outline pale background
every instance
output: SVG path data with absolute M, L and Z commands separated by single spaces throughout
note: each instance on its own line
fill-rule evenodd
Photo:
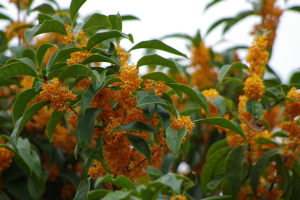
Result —
M 221 51 L 234 46 L 241 45 L 249 46 L 253 39 L 249 34 L 254 24 L 259 23 L 261 19 L 252 16 L 245 19 L 238 23 L 228 32 L 222 37 L 221 31 L 223 30 L 224 25 L 219 26 L 206 37 L 205 34 L 210 26 L 216 21 L 225 17 L 233 17 L 240 12 L 252 9 L 251 4 L 244 0 L 224 0 L 224 2 L 219 3 L 204 12 L 205 6 L 213 0 L 153 0 L 149 1 L 141 0 L 111 0 L 107 1 L 93 0 L 88 0 L 82 7 L 79 12 L 80 16 L 83 17 L 99 12 L 106 15 L 115 14 L 119 11 L 121 15 L 133 15 L 139 18 L 141 21 L 125 21 L 123 24 L 123 33 L 132 33 L 136 44 L 142 40 L 158 39 L 166 35 L 177 33 L 188 34 L 193 36 L 199 28 L 206 46 L 210 46 L 216 51 Z M 299 49 L 300 43 L 300 13 L 292 11 L 285 11 L 281 17 L 274 46 L 273 54 L 269 64 L 282 79 L 286 84 L 292 72 L 298 71 L 300 66 L 300 53 Z M 165 43 L 190 56 L 190 52 L 186 48 L 187 41 L 180 39 L 164 39 Z M 0 11 L 17 20 L 17 12 L 16 8 L 13 4 L 9 4 L 9 0 L 0 0 L 0 4 L 4 5 L 7 9 L 1 9 Z M 283 0 L 278 0 L 277 3 L 283 8 L 288 8 L 296 5 L 300 6 L 300 0 L 288 0 L 286 5 Z M 132 62 L 136 63 L 143 54 L 144 50 L 136 50 L 132 52 Z M 59 3 L 63 10 L 69 7 L 71 0 L 60 0 Z M 126 50 L 134 45 L 123 39 L 121 44 Z M 247 51 L 241 49 L 238 54 L 244 62 Z M 35 0 L 32 8 L 46 2 L 42 0 Z M 31 22 L 36 18 L 37 12 L 28 17 L 26 21 Z M 6 22 L 0 20 L 0 30 L 7 26 Z M 167 57 L 176 57 L 174 55 L 159 52 L 160 55 Z M 225 42 L 219 42 L 222 38 Z M 39 24 L 36 20 L 34 24 Z M 16 41 L 12 41 L 12 46 Z

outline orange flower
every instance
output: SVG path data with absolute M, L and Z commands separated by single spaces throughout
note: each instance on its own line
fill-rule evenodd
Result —
M 180 195 L 175 195 L 171 196 L 170 200 L 187 200 L 186 196 Z
M 259 78 L 255 73 L 252 77 L 247 78 L 247 80 L 245 82 L 245 86 L 243 90 L 245 91 L 245 95 L 248 99 L 252 99 L 259 100 L 261 97 L 265 92 L 265 86 L 263 84 L 263 80 Z
M 285 101 L 286 108 L 285 108 L 284 112 L 284 116 L 289 117 L 290 120 L 293 120 L 295 117 L 300 115 L 300 92 L 296 91 L 296 88 L 294 87 L 293 86 L 289 92 L 288 92 L 287 96 L 288 98 L 296 100 L 297 101 Z
M 11 151 L 3 147 L 0 147 L 0 176 L 2 172 L 5 168 L 9 167 L 11 162 L 12 162 L 12 158 L 14 155 L 15 154 Z M 0 145 L 5 144 L 5 140 L 4 139 L 0 139 Z
M 208 102 L 209 106 L 209 109 L 211 117 L 213 117 L 217 115 L 218 115 L 218 109 L 210 102 L 209 98 L 213 99 L 217 97 L 220 94 L 215 90 L 217 89 L 211 89 L 209 90 L 203 90 L 202 93 L 205 97 Z M 204 110 L 202 110 L 202 114 L 204 115 L 206 114 Z
M 58 78 L 54 78 L 52 83 L 47 82 L 43 84 L 42 89 L 44 90 L 40 93 L 39 98 L 42 100 L 51 100 L 50 106 L 56 110 L 61 111 L 59 112 L 64 112 L 68 109 L 65 108 L 68 104 L 67 100 L 76 100 L 77 95 L 75 95 L 70 91 L 69 91 L 63 87 L 59 87 L 64 84 L 63 83 L 58 81 Z
M 59 124 L 58 124 L 53 135 L 53 146 L 65 151 L 67 154 L 72 155 L 75 147 L 76 146 L 77 138 L 74 134 L 74 136 L 69 135 L 71 131 L 67 129 L 63 126 Z
M 10 3 L 13 3 L 18 7 L 23 10 L 27 9 L 29 4 L 29 0 L 10 0 Z
M 183 127 L 184 126 L 188 127 L 187 128 L 187 134 L 190 134 L 191 133 L 194 126 L 195 126 L 193 122 L 191 122 L 190 117 L 191 116 L 178 116 L 177 118 L 173 117 L 175 118 L 171 119 L 172 123 L 171 122 L 171 127 L 174 129 L 179 129 Z
M 71 117 L 67 119 L 67 122 L 74 132 L 75 131 L 77 130 L 77 128 L 78 117 L 75 112 L 72 112 L 71 115 Z
M 74 197 L 76 193 L 76 189 L 74 185 L 72 184 L 65 184 L 62 189 L 61 194 L 60 198 L 61 197 L 64 200 L 72 200 Z
M 71 59 L 67 59 L 67 63 L 69 67 L 70 66 L 76 64 L 81 64 L 83 60 L 90 56 L 91 54 L 91 52 L 88 52 L 86 49 L 86 52 L 79 51 L 77 52 L 71 53 Z
M 16 36 L 18 36 L 22 41 L 26 41 L 25 40 L 24 36 L 25 30 L 29 29 L 29 27 L 18 28 L 23 26 L 27 24 L 24 22 L 15 22 L 13 23 L 7 27 L 6 32 L 6 36 L 8 40 L 10 40 Z M 16 32 L 15 28 L 16 29 L 19 28 Z

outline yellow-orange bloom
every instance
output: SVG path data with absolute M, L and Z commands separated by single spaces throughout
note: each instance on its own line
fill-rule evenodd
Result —
M 191 133 L 194 126 L 195 126 L 193 122 L 191 121 L 190 116 L 177 116 L 177 118 L 173 117 L 175 118 L 171 119 L 172 123 L 171 122 L 171 127 L 174 129 L 179 129 L 183 127 L 184 126 L 188 127 L 187 128 L 187 134 L 190 134 Z
M 170 200 L 187 200 L 186 196 L 180 195 L 175 195 L 171 196 Z
M 265 92 L 265 86 L 263 84 L 263 80 L 260 78 L 255 74 L 251 77 L 247 78 L 247 80 L 245 82 L 245 86 L 243 90 L 245 91 L 245 95 L 248 99 L 252 99 L 259 100 L 261 97 Z
M 216 98 L 219 94 L 216 90 L 211 88 L 212 89 L 207 90 L 203 90 L 202 93 L 205 97 L 209 105 L 209 109 L 211 117 L 218 115 L 218 109 L 210 102 L 209 98 L 212 99 Z M 202 110 L 202 114 L 204 115 L 206 114 L 204 110 Z
M 62 189 L 60 197 L 64 200 L 72 200 L 74 197 L 76 193 L 76 189 L 74 185 L 72 184 L 67 184 L 63 186 Z
M 5 168 L 9 167 L 11 162 L 12 162 L 12 158 L 14 155 L 15 154 L 11 151 L 3 147 L 0 147 L 0 176 L 2 172 Z M 5 144 L 5 140 L 4 139 L 0 139 L 0 145 Z
M 63 87 L 59 87 L 64 84 L 63 83 L 58 81 L 58 78 L 54 78 L 52 83 L 47 82 L 43 84 L 42 89 L 44 90 L 40 93 L 39 98 L 42 100 L 51 100 L 50 106 L 56 110 L 61 111 L 59 112 L 64 112 L 68 109 L 65 108 L 67 104 L 67 100 L 75 100 L 77 99 L 77 95 L 74 94 Z
M 83 60 L 90 56 L 91 54 L 92 53 L 87 51 L 85 52 L 79 51 L 77 52 L 71 53 L 71 59 L 67 59 L 67 63 L 69 67 L 70 66 L 76 64 L 81 64 Z
M 22 27 L 22 26 L 26 25 L 25 22 L 15 22 L 13 23 L 7 27 L 6 32 L 6 36 L 8 40 L 11 40 L 13 37 L 18 36 L 22 41 L 26 41 L 25 40 L 24 36 L 25 30 L 29 29 L 29 27 L 25 27 L 21 28 L 18 27 Z M 16 28 L 19 28 L 16 32 L 15 30 Z
M 65 151 L 67 154 L 72 155 L 75 147 L 76 146 L 77 138 L 75 135 L 70 135 L 71 131 L 67 129 L 63 126 L 59 124 L 58 124 L 53 135 L 53 146 Z
M 297 89 L 294 87 L 293 86 L 289 92 L 288 91 L 287 97 L 291 99 L 292 99 L 297 101 L 285 101 L 286 108 L 285 108 L 284 112 L 284 116 L 289 117 L 290 120 L 292 120 L 296 117 L 300 115 L 300 92 L 296 91 Z

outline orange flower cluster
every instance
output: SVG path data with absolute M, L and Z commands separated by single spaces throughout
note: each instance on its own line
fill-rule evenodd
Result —
M 47 82 L 43 84 L 42 89 L 44 90 L 40 93 L 39 98 L 42 100 L 51 100 L 50 106 L 56 110 L 61 111 L 59 112 L 64 112 L 67 110 L 66 107 L 68 104 L 67 100 L 75 100 L 77 99 L 77 95 L 75 95 L 70 91 L 69 91 L 63 87 L 60 86 L 64 84 L 63 83 L 58 81 L 58 78 L 54 78 L 52 83 Z
M 72 33 L 71 28 L 68 24 L 66 27 L 67 32 L 67 36 L 62 36 L 62 43 L 68 46 L 68 45 L 73 44 L 74 44 L 75 37 L 76 36 Z
M 171 196 L 170 200 L 187 200 L 186 196 L 180 195 L 175 195 Z
M 164 81 L 158 81 L 154 84 L 153 85 L 153 81 L 148 79 L 145 79 L 144 82 L 144 90 L 149 91 L 153 89 L 155 89 L 155 94 L 160 97 L 162 96 L 165 90 L 165 88 L 166 86 Z
M 28 27 L 23 27 L 22 26 L 26 25 L 25 22 L 15 22 L 13 23 L 7 27 L 6 32 L 6 36 L 8 40 L 10 40 L 16 36 L 18 36 L 19 37 L 21 41 L 25 41 L 24 35 L 25 31 L 26 30 L 30 28 Z M 20 27 L 22 27 L 23 28 L 19 28 Z M 18 28 L 20 29 L 16 30 Z
M 27 9 L 30 2 L 28 1 L 30 0 L 10 0 L 10 3 L 14 3 L 18 8 L 23 10 Z
M 259 100 L 261 97 L 265 92 L 265 86 L 263 84 L 263 80 L 256 75 L 258 74 L 254 74 L 252 77 L 248 77 L 245 82 L 245 86 L 243 90 L 245 91 L 245 95 L 248 99 L 252 99 Z
M 213 117 L 218 115 L 218 110 L 210 101 L 210 99 L 212 99 L 216 98 L 219 94 L 216 90 L 217 89 L 215 89 L 210 88 L 212 89 L 207 90 L 203 90 L 202 93 L 205 97 L 209 105 L 209 109 L 211 117 Z M 202 109 L 202 114 L 205 115 L 206 115 L 205 110 Z
M 257 74 L 257 76 L 262 77 L 264 72 L 264 65 L 266 65 L 268 61 L 269 54 L 266 50 L 267 42 L 267 36 L 263 35 L 262 37 L 261 35 L 257 37 L 259 38 L 254 38 L 254 42 L 253 42 L 251 47 L 249 48 L 249 52 L 246 59 L 246 62 L 250 64 L 250 67 L 248 71 L 250 77 L 254 75 L 255 74 Z
M 171 128 L 179 130 L 177 129 L 179 129 L 185 126 L 187 127 L 187 134 L 182 140 L 182 143 L 184 143 L 186 138 L 186 136 L 192 132 L 193 127 L 195 127 L 194 123 L 191 121 L 190 116 L 177 116 L 177 118 L 173 117 L 175 118 L 171 119 L 172 123 L 171 121 Z
M 290 118 L 288 119 L 292 120 L 296 117 L 300 115 L 300 92 L 295 90 L 298 90 L 294 87 L 292 87 L 290 91 L 287 93 L 287 97 L 296 101 L 285 101 L 286 108 L 285 108 L 284 112 L 284 116 Z
M 11 162 L 12 162 L 12 158 L 14 155 L 15 154 L 11 151 L 3 147 L 0 147 L 0 174 L 1 176 L 1 172 L 6 168 L 9 167 Z M 5 140 L 4 139 L 0 139 L 0 145 L 1 145 L 5 144 Z
M 71 131 L 67 129 L 63 126 L 59 124 L 58 124 L 53 135 L 53 146 L 58 148 L 59 149 L 64 150 L 67 154 L 72 155 L 77 142 L 77 137 L 74 135 L 70 135 Z
M 198 89 L 204 88 L 206 87 L 210 87 L 214 86 L 217 81 L 217 77 L 218 71 L 216 68 L 211 68 L 210 63 L 210 54 L 209 49 L 205 47 L 204 42 L 202 41 L 199 46 L 200 47 L 192 48 L 192 53 L 191 62 L 192 60 L 191 66 L 194 70 L 194 71 L 192 75 L 192 85 L 198 87 Z
M 273 45 L 276 35 L 276 30 L 278 26 L 279 22 L 279 19 L 283 11 L 281 8 L 275 5 L 276 1 L 277 0 L 265 0 L 261 10 L 259 14 L 260 15 L 262 16 L 262 20 L 261 24 L 257 25 L 255 25 L 254 30 L 252 33 L 252 34 L 256 34 L 261 30 L 259 29 L 264 29 L 268 31 L 270 31 L 267 36 L 268 46 L 269 47 L 271 48 Z
M 46 162 L 45 164 L 44 162 L 42 167 L 45 168 L 47 168 L 49 171 L 48 181 L 53 182 L 55 182 L 56 178 L 60 176 L 59 169 L 57 165 L 47 166 Z
M 118 45 L 114 48 L 118 51 L 118 58 L 123 65 L 127 64 L 127 61 L 130 56 L 130 52 L 124 52 L 124 49 L 120 47 L 122 46 Z
M 4 97 L 8 99 L 12 99 L 15 95 L 15 94 L 19 93 L 20 90 L 19 90 L 18 86 L 14 85 L 7 85 L 9 86 L 0 87 L 0 97 Z
M 72 112 L 71 115 L 71 117 L 67 119 L 67 122 L 74 132 L 75 131 L 77 130 L 77 126 L 78 118 L 79 118 L 75 112 Z
M 84 79 L 77 83 L 79 84 L 76 84 L 84 90 L 82 91 L 86 91 L 89 86 L 91 83 L 91 79 L 92 78 L 88 77 Z
M 90 56 L 91 54 L 91 52 L 88 52 L 86 49 L 86 52 L 79 51 L 77 52 L 71 53 L 71 59 L 67 59 L 67 63 L 69 67 L 70 66 L 76 64 L 81 64 L 83 60 Z
M 20 92 L 24 91 L 31 88 L 34 80 L 33 77 L 27 76 L 21 76 L 21 79 L 20 84 L 22 87 L 20 90 Z
M 46 106 L 39 110 L 37 114 L 33 116 L 29 122 L 27 122 L 26 126 L 27 130 L 32 131 L 34 133 L 38 133 L 45 127 L 46 127 L 49 121 L 51 115 L 53 111 L 53 109 L 48 109 L 47 106 Z
M 61 196 L 60 194 L 61 199 L 66 200 L 71 200 L 73 199 L 75 194 L 76 194 L 76 189 L 74 185 L 72 184 L 65 184 L 62 189 Z

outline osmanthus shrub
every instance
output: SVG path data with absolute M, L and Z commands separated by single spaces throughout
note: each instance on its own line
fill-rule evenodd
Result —
M 56 15 L 38 14 L 38 24 L 26 30 L 19 37 L 19 43 L 34 46 L 38 49 L 22 49 L 22 58 L 9 58 L 0 69 L 0 80 L 2 85 L 9 85 L 20 76 L 25 80 L 11 107 L 3 115 L 4 120 L 11 114 L 13 125 L 11 133 L 1 134 L 0 149 L 2 189 L 0 191 L 1 198 L 15 197 L 19 199 L 73 199 L 100 199 L 154 199 L 158 198 L 187 199 L 185 191 L 194 186 L 194 182 L 182 175 L 170 173 L 164 174 L 153 166 L 161 164 L 164 154 L 171 153 L 177 156 L 181 154 L 186 155 L 189 150 L 189 135 L 195 125 L 188 116 L 181 116 L 168 93 L 175 93 L 181 100 L 184 94 L 199 105 L 209 117 L 209 105 L 204 95 L 198 90 L 179 83 L 162 72 L 155 72 L 140 76 L 138 67 L 146 65 L 160 65 L 170 68 L 183 77 L 184 73 L 181 65 L 172 59 L 167 59 L 155 54 L 142 57 L 136 65 L 128 63 L 130 53 L 137 49 L 154 49 L 168 52 L 186 58 L 184 54 L 158 40 L 143 41 L 135 45 L 127 52 L 120 46 L 121 40 L 126 39 L 133 43 L 133 35 L 122 33 L 122 18 L 119 14 L 106 16 L 101 14 L 93 14 L 83 23 L 76 23 L 77 12 L 86 1 L 72 0 L 70 7 L 70 14 L 63 17 Z M 245 137 L 239 125 L 223 118 L 206 118 L 204 122 L 221 126 Z M 54 41 L 61 37 L 62 44 L 56 45 L 45 41 Z M 76 160 L 78 153 L 83 161 L 82 167 Z M 43 11 L 42 7 L 49 8 L 47 3 L 33 10 Z M 111 64 L 104 68 L 98 66 L 98 62 Z M 34 37 L 45 33 L 53 35 L 40 38 Z M 43 131 L 53 145 L 46 141 Z M 76 186 L 78 192 L 72 196 Z M 124 15 L 124 19 L 134 17 Z M 30 43 L 33 37 L 36 43 Z M 80 183 L 79 177 L 84 178 Z M 55 191 L 62 191 L 57 195 Z M 73 153 L 75 158 L 70 157 Z

